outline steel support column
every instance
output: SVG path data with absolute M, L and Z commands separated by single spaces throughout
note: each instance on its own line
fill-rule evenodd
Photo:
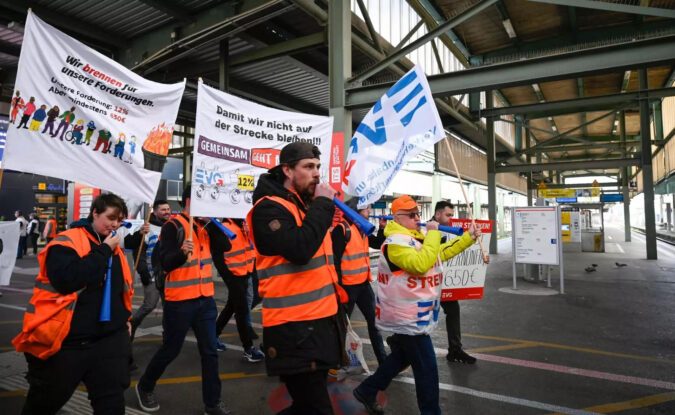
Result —
M 631 242 L 630 208 L 630 193 L 629 189 L 630 177 L 630 167 L 626 167 L 621 170 L 622 181 L 623 187 L 622 187 L 624 210 L 625 242 Z M 622 143 L 625 145 L 626 141 L 626 126 L 625 111 L 620 111 L 619 124 Z
M 489 254 L 497 254 L 497 235 L 497 209 L 496 186 L 496 167 L 494 118 L 486 118 L 487 160 L 487 176 L 488 198 L 488 219 L 492 221 L 493 225 L 489 249 Z M 491 90 L 486 90 L 486 108 L 492 108 L 494 105 L 494 97 Z
M 219 89 L 222 91 L 229 92 L 229 38 L 225 38 L 219 42 Z
M 532 171 L 528 171 L 526 179 L 527 181 L 527 206 L 532 206 L 533 189 L 532 184 Z M 525 149 L 528 150 L 530 149 L 531 143 L 529 131 L 528 129 L 529 121 L 525 121 L 524 127 L 525 129 L 524 133 Z M 526 155 L 526 164 L 529 165 L 532 163 L 532 157 L 530 152 L 528 151 Z
M 352 54 L 351 11 L 349 0 L 333 0 L 329 2 L 328 17 L 328 40 L 329 62 L 329 82 L 330 92 L 329 115 L 334 117 L 333 133 L 343 133 L 345 157 L 349 146 L 349 142 L 351 138 L 351 131 L 352 117 L 351 110 L 345 108 L 346 97 L 345 90 L 346 80 L 351 77 L 352 62 L 351 58 Z
M 645 223 L 646 243 L 647 259 L 657 259 L 656 232 L 655 223 L 654 200 L 654 189 L 652 159 L 651 144 L 651 137 L 649 106 L 649 102 L 643 99 L 640 103 L 640 133 L 642 142 L 641 147 L 641 166 L 643 182 Z M 648 79 L 646 69 L 638 69 L 639 89 L 648 89 Z

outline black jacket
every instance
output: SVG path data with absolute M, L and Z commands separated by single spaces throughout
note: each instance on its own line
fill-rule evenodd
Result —
M 254 207 L 251 224 L 256 248 L 262 254 L 268 256 L 280 255 L 292 263 L 300 265 L 305 264 L 312 258 L 321 245 L 326 234 L 331 225 L 335 207 L 333 201 L 324 197 L 315 198 L 308 208 L 296 195 L 285 188 L 282 183 L 269 174 L 262 174 L 253 195 L 254 203 L 265 196 L 277 196 L 290 201 L 307 214 L 302 226 L 298 226 L 292 213 L 280 204 L 270 200 L 264 200 Z M 339 367 L 342 354 L 341 331 L 336 323 L 336 316 L 321 319 L 287 323 L 280 325 L 264 328 L 263 333 L 267 372 L 270 376 L 302 373 Z
M 331 236 L 333 247 L 333 253 L 336 271 L 337 271 L 339 283 L 342 285 L 341 261 L 344 251 L 349 240 L 345 234 L 344 227 L 338 226 L 331 231 Z M 385 239 L 384 233 L 384 229 L 380 228 L 376 234 L 368 235 L 369 247 L 375 249 L 380 249 Z M 345 225 L 348 229 L 353 222 L 345 216 L 344 219 Z M 363 237 L 363 233 L 359 231 L 359 235 L 350 235 L 349 238 L 356 237 Z M 367 279 L 366 283 L 370 283 Z
M 47 276 L 52 286 L 61 294 L 69 294 L 84 288 L 78 297 L 73 316 L 69 333 L 63 343 L 63 348 L 76 347 L 112 334 L 126 327 L 126 323 L 130 316 L 130 311 L 124 306 L 122 297 L 124 280 L 120 261 L 117 256 L 113 257 L 111 272 L 111 320 L 107 322 L 98 322 L 103 296 L 103 282 L 106 275 L 108 260 L 112 256 L 112 251 L 107 244 L 91 242 L 91 252 L 81 259 L 75 250 L 61 245 L 51 247 L 46 257 Z M 94 240 L 104 240 L 103 236 L 98 236 L 87 219 L 83 219 L 71 224 L 71 228 L 83 227 L 92 235 Z

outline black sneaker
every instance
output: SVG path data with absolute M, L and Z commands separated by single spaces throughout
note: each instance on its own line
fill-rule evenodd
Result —
M 136 393 L 138 400 L 139 405 L 142 410 L 148 412 L 155 412 L 159 410 L 160 406 L 153 392 L 148 392 L 141 390 L 137 384 L 135 388 Z
M 353 392 L 354 397 L 362 404 L 370 415 L 384 415 L 384 408 L 375 401 L 368 401 L 365 396 L 360 393 L 357 387 Z
M 204 415 L 231 415 L 232 413 L 231 411 L 227 409 L 222 401 L 218 401 L 217 405 L 214 407 L 205 407 Z
M 475 357 L 468 355 L 462 348 L 457 350 L 449 351 L 447 356 L 447 360 L 451 362 L 455 362 L 467 364 L 475 364 L 477 359 Z

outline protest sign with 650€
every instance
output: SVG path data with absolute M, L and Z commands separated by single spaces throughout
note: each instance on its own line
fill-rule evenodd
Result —
M 487 267 L 483 260 L 483 256 L 480 247 L 478 243 L 475 243 L 464 251 L 447 261 L 443 262 L 444 276 L 442 286 L 442 290 L 441 301 L 451 301 L 460 300 L 479 299 L 483 297 L 484 285 Z M 492 222 L 487 220 L 476 220 L 476 226 L 480 229 L 482 234 L 481 238 L 484 246 L 489 246 L 492 228 Z M 471 225 L 471 219 L 452 219 L 449 225 L 453 227 L 462 227 L 465 231 L 469 229 Z M 454 236 L 450 234 L 450 239 Z

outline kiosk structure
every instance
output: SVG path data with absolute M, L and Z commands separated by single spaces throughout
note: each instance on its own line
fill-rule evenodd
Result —
M 546 206 L 535 206 L 533 207 L 517 207 L 513 209 L 512 214 L 513 234 L 512 238 L 513 266 L 513 290 L 517 289 L 516 270 L 516 264 L 558 265 L 560 272 L 560 293 L 564 295 L 564 283 L 562 253 L 562 241 L 560 217 L 560 210 L 559 206 L 550 207 Z M 550 272 L 549 268 L 547 286 L 551 288 Z

